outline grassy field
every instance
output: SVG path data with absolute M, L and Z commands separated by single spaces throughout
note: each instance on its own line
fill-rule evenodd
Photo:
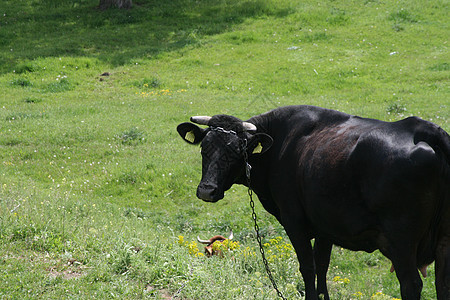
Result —
M 394 1 L 368 0 L 364 1 L 224 0 L 136 0 L 133 9 L 100 11 L 97 0 L 2 0 L 0 7 L 0 299 L 141 299 L 275 299 L 275 294 L 263 268 L 256 243 L 246 189 L 234 186 L 219 203 L 209 204 L 196 199 L 195 192 L 201 173 L 201 161 L 198 147 L 190 147 L 179 138 L 175 127 L 193 115 L 232 114 L 243 119 L 280 106 L 295 104 L 311 104 L 387 121 L 415 115 L 431 121 L 450 131 L 448 31 L 448 1 Z M 356 253 L 335 247 L 328 277 L 332 299 L 400 299 L 397 278 L 389 272 L 390 262 L 379 253 Z M 270 265 L 281 290 L 288 299 L 302 299 L 303 284 L 295 254 L 281 226 L 257 202 L 257 210 Z M 226 235 L 232 229 L 236 240 L 222 257 L 206 258 L 196 235 L 205 239 L 217 234 Z M 423 299 L 435 299 L 433 265 L 424 281 Z

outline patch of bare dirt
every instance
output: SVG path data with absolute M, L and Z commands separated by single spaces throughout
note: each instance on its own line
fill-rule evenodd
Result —
M 49 276 L 54 278 L 59 277 L 61 277 L 65 279 L 74 279 L 79 278 L 85 275 L 85 270 L 88 268 L 85 266 L 80 262 L 73 258 L 70 258 L 67 262 L 66 264 L 61 264 L 61 261 L 57 264 L 53 266 L 48 269 L 49 275 Z
M 171 300 L 173 299 L 172 295 L 170 295 L 169 291 L 165 289 L 160 289 L 162 290 L 158 290 L 159 295 L 161 298 L 162 299 L 167 300 Z M 155 287 L 151 286 L 153 285 L 148 284 L 146 287 L 146 292 L 151 293 L 155 291 Z

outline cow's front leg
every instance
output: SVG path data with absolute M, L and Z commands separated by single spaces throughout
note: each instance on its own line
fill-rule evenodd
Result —
M 314 257 L 313 250 L 310 239 L 303 233 L 305 232 L 302 228 L 295 226 L 289 226 L 289 222 L 286 222 L 285 229 L 288 235 L 295 250 L 299 261 L 300 267 L 300 271 L 302 275 L 304 281 L 305 287 L 305 300 L 317 300 L 318 297 L 315 285 L 315 276 Z M 296 218 L 290 219 L 292 220 Z
M 314 258 L 317 277 L 317 294 L 322 295 L 324 300 L 330 300 L 327 288 L 326 278 L 329 265 L 332 248 L 332 243 L 325 239 L 320 238 L 316 238 L 314 245 Z

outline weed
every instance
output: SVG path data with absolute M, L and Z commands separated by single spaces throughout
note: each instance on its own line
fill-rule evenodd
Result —
M 331 25 L 339 25 L 341 26 L 347 24 L 350 19 L 346 12 L 344 10 L 336 8 L 332 8 L 330 12 L 331 16 L 327 18 L 327 22 Z
M 205 255 L 199 251 L 197 242 L 193 241 L 190 242 L 186 241 L 185 242 L 184 236 L 180 236 L 182 235 L 178 236 L 178 244 L 188 249 L 189 254 L 195 257 L 202 257 Z
M 134 85 L 139 88 L 145 89 L 152 88 L 160 88 L 162 85 L 162 83 L 158 77 L 154 77 L 152 78 L 145 78 L 141 80 L 137 81 L 134 82 Z
M 392 20 L 396 22 L 413 23 L 417 23 L 418 21 L 417 17 L 412 14 L 407 10 L 402 8 L 401 10 L 391 13 L 389 17 L 389 20 Z
M 5 140 L 4 139 L 1 143 L 6 146 L 11 146 L 11 147 L 19 145 L 23 142 L 22 140 L 14 138 L 10 138 L 12 139 Z M 4 163 L 5 165 L 5 162 Z
M 69 80 L 66 76 L 62 76 L 62 78 L 59 74 L 55 82 L 54 82 L 48 85 L 46 90 L 49 92 L 54 93 L 59 93 L 73 90 L 74 88 L 74 86 Z
M 32 223 L 24 226 L 20 226 L 13 228 L 11 233 L 10 240 L 13 241 L 23 240 L 24 241 L 34 239 L 32 238 L 42 230 L 36 226 L 36 225 Z
M 4 118 L 8 121 L 21 120 L 29 118 L 33 115 L 25 113 L 16 113 L 14 114 L 9 115 Z
M 27 119 L 31 119 L 46 118 L 47 116 L 45 112 L 41 112 L 37 113 L 38 112 L 29 113 L 19 112 L 17 113 L 13 113 L 6 116 L 5 119 L 7 121 L 18 121 Z
M 318 32 L 316 33 L 308 33 L 304 35 L 302 41 L 309 42 L 315 42 L 319 41 L 328 40 L 330 37 L 327 33 L 323 32 Z
M 118 177 L 117 182 L 121 183 L 122 184 L 134 184 L 138 182 L 138 174 L 137 176 L 136 172 L 125 172 L 127 173 L 123 173 Z
M 131 257 L 132 255 L 130 249 L 122 249 L 117 253 L 113 263 L 113 269 L 115 273 L 123 275 L 130 270 L 132 261 Z
M 399 32 L 404 30 L 405 29 L 404 26 L 398 23 L 397 23 L 393 25 L 392 28 L 394 31 Z
M 143 142 L 145 139 L 145 133 L 141 130 L 136 127 L 132 127 L 116 136 L 123 144 L 134 144 L 139 142 Z
M 64 242 L 61 235 L 58 234 L 51 231 L 43 230 L 45 231 L 42 231 L 38 234 L 33 236 L 31 244 L 31 249 L 38 251 L 55 252 L 59 253 L 63 250 L 64 246 Z
M 29 87 L 33 86 L 32 82 L 29 79 L 25 78 L 18 78 L 11 81 L 11 85 L 14 86 L 25 87 Z
M 146 92 L 136 93 L 142 97 L 159 96 L 171 96 L 175 94 L 180 93 L 186 92 L 186 90 L 184 89 L 173 91 L 169 89 L 164 89 L 160 90 Z
M 33 62 L 31 61 L 29 62 L 28 62 L 18 65 L 15 71 L 18 74 L 26 73 L 30 73 L 34 72 L 38 70 L 38 66 Z
M 402 104 L 397 102 L 395 103 L 389 104 L 386 110 L 388 114 L 402 114 L 407 111 L 406 107 Z
M 450 64 L 446 62 L 442 63 L 439 63 L 430 67 L 430 70 L 435 71 L 449 71 L 450 69 Z
M 123 215 L 126 217 L 130 217 L 133 216 L 138 218 L 145 219 L 149 217 L 150 215 L 146 212 L 140 209 L 134 208 L 126 208 L 124 211 Z
M 26 103 L 39 103 L 43 101 L 41 98 L 33 97 L 28 97 L 23 100 Z

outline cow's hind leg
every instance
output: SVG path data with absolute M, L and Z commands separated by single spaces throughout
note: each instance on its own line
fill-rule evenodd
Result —
M 410 251 L 411 247 L 396 248 L 404 251 L 399 251 L 394 255 L 391 258 L 395 269 L 396 275 L 400 283 L 400 286 L 402 299 L 413 300 L 419 300 L 423 284 L 417 269 L 416 256 L 415 251 Z
M 450 300 L 450 237 L 440 243 L 437 248 L 436 259 L 435 264 L 436 282 L 437 300 Z
M 327 288 L 326 277 L 329 265 L 332 248 L 332 243 L 326 240 L 320 238 L 316 238 L 314 245 L 314 257 L 317 279 L 317 294 L 322 295 L 324 300 L 330 300 Z

